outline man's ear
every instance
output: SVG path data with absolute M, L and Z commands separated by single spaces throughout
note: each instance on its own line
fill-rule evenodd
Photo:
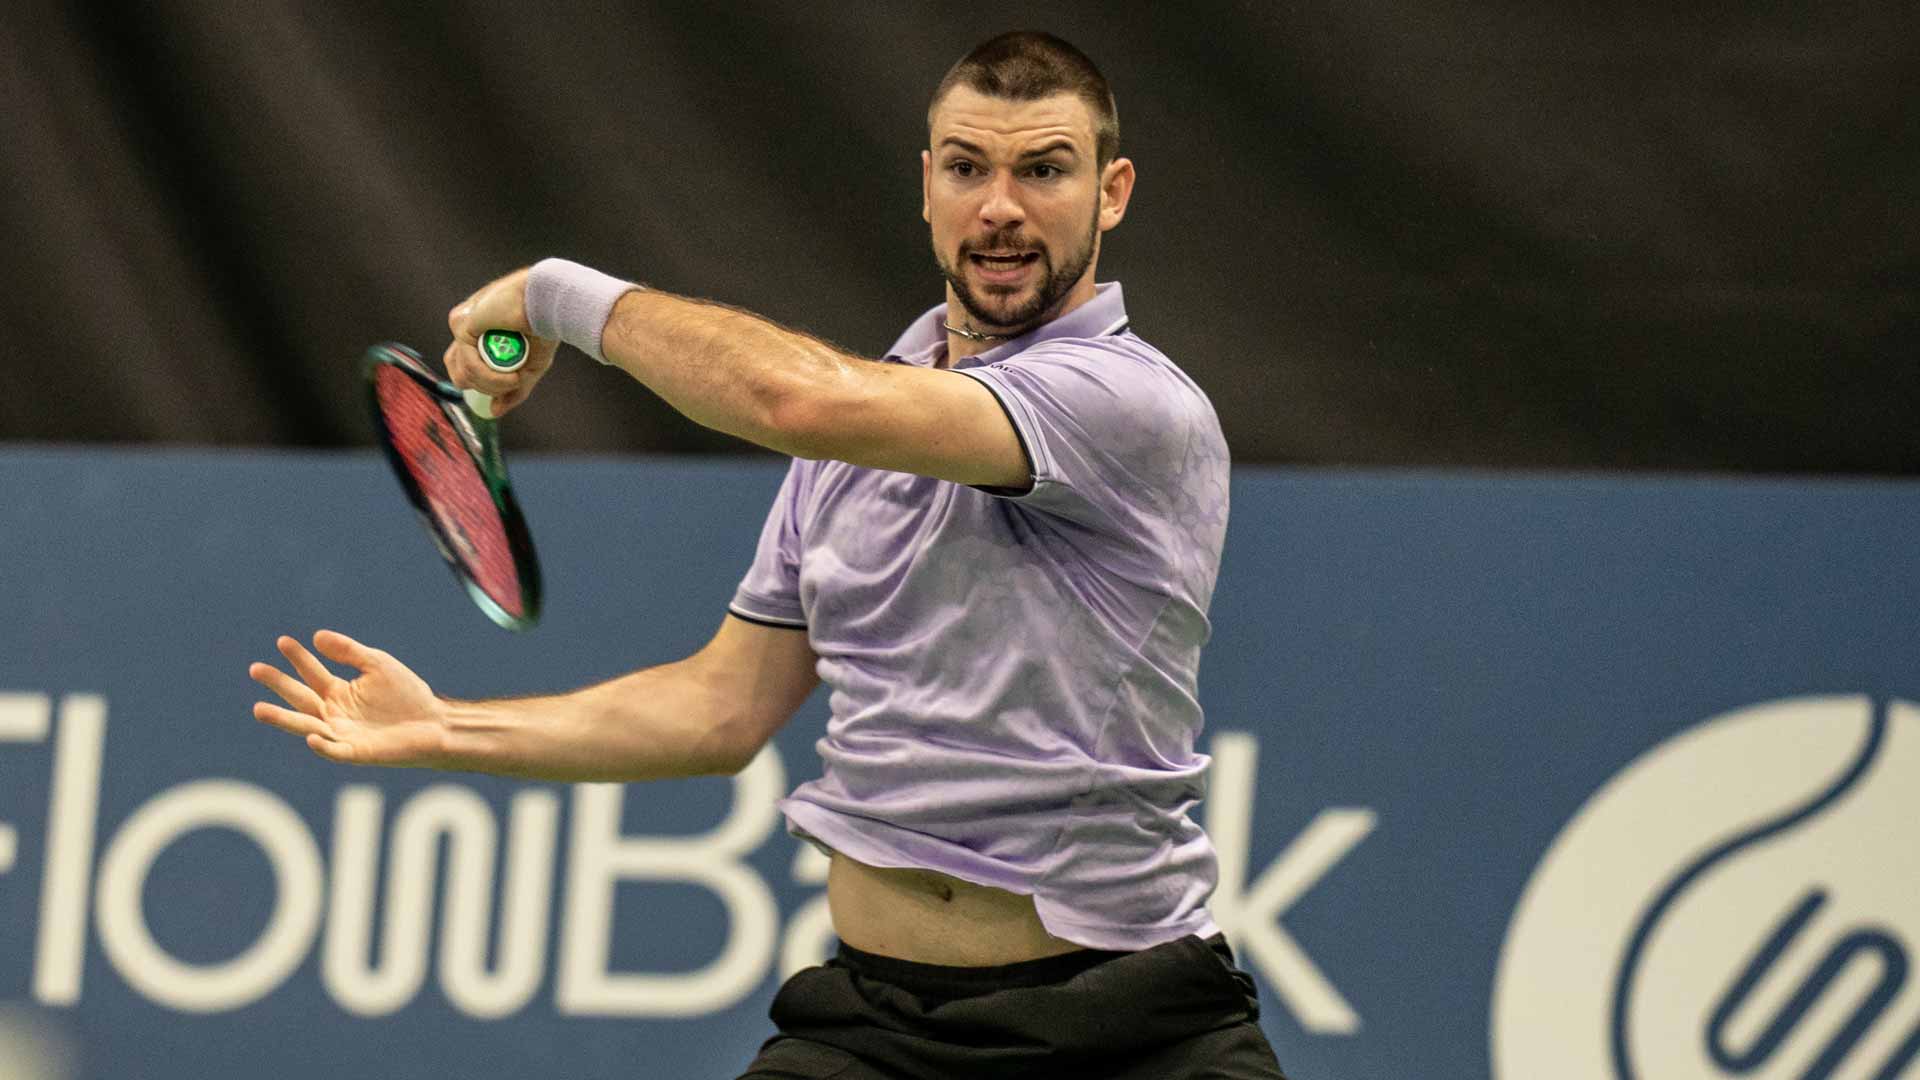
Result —
M 1102 172 L 1099 219 L 1099 228 L 1104 231 L 1114 228 L 1123 220 L 1136 179 L 1133 163 L 1128 158 L 1116 158 L 1105 166 Z
M 930 151 L 925 150 L 921 151 L 922 170 L 922 191 L 923 195 L 922 214 L 923 221 L 930 223 L 930 192 L 931 158 Z

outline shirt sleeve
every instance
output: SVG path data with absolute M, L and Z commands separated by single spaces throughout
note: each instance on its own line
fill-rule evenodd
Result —
M 777 626 L 803 628 L 807 623 L 799 586 L 801 541 L 800 524 L 804 481 L 802 460 L 794 459 L 764 523 L 753 562 L 740 583 L 729 606 L 730 613 L 753 622 Z
M 1091 341 L 1045 343 L 994 364 L 956 370 L 981 382 L 996 396 L 1015 429 L 1031 463 L 1033 481 L 1030 490 L 984 489 L 988 492 L 1095 529 L 1133 529 L 1164 500 L 1168 486 L 1179 484 L 1198 412 L 1211 406 L 1164 360 L 1132 348 L 1127 339 L 1118 336 Z

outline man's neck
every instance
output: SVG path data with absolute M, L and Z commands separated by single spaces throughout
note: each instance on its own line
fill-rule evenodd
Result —
M 1062 300 L 1059 305 L 1031 323 L 1018 327 L 1003 327 L 979 324 L 966 309 L 949 284 L 947 291 L 946 323 L 948 327 L 946 358 L 940 366 L 949 366 L 961 359 L 982 353 L 1058 319 L 1094 298 L 1096 291 L 1092 268 L 1086 274 Z M 977 337 L 956 333 L 952 327 L 972 331 Z

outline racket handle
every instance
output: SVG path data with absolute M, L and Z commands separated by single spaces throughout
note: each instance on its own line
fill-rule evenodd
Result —
M 524 335 L 515 331 L 500 329 L 489 329 L 479 334 L 477 346 L 482 359 L 495 371 L 508 372 L 517 370 L 525 364 L 529 354 L 528 345 Z M 492 398 L 476 389 L 465 389 L 463 394 L 469 409 L 482 418 L 493 419 Z
M 468 388 L 461 392 L 470 411 L 483 419 L 494 419 L 491 397 L 476 389 Z

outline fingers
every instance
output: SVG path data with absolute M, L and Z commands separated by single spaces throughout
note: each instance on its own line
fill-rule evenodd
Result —
M 316 716 L 321 713 L 321 699 L 311 688 L 271 665 L 255 661 L 248 669 L 249 676 L 275 693 L 296 710 Z
M 504 373 L 492 368 L 482 360 L 476 347 L 469 342 L 455 341 L 448 346 L 443 356 L 443 363 L 454 386 L 463 389 L 477 389 L 491 397 L 498 398 L 519 388 L 528 381 L 531 365 L 512 372 Z
M 473 297 L 470 296 L 449 310 L 448 317 L 449 332 L 457 339 L 465 332 L 467 321 L 471 308 Z
M 487 366 L 478 357 L 477 350 L 455 342 L 448 347 L 443 359 L 453 385 L 462 389 L 474 388 L 492 398 L 492 414 L 497 418 L 526 400 L 551 363 L 553 352 L 552 348 L 547 349 L 545 357 L 535 352 L 526 367 L 511 373 L 500 373 Z
M 526 398 L 530 388 L 523 386 L 506 394 L 492 398 L 492 412 L 495 419 L 503 416 L 510 411 Z
M 333 762 L 351 764 L 357 760 L 356 751 L 351 744 L 331 739 L 322 734 L 315 733 L 307 736 L 306 743 L 310 750 L 322 758 Z
M 462 389 L 478 389 L 490 396 L 497 396 L 513 388 L 517 373 L 502 373 L 492 370 L 480 359 L 477 349 L 471 344 L 456 340 L 449 344 L 441 357 L 450 382 Z
M 328 670 L 325 666 L 294 638 L 282 634 L 276 641 L 277 648 L 286 657 L 302 680 L 322 698 L 335 683 L 341 681 Z
M 262 701 L 254 704 L 252 712 L 256 720 L 292 734 L 311 738 L 331 734 L 330 729 L 318 716 L 292 710 Z
M 531 394 L 540 376 L 540 372 L 521 372 L 526 376 L 518 387 L 503 395 L 493 396 L 493 412 L 496 419 L 526 400 Z
M 551 365 L 558 343 L 537 338 L 528 327 L 524 303 L 527 269 L 519 269 L 491 282 L 448 311 L 448 325 L 453 338 L 442 358 L 453 385 L 463 389 L 476 389 L 498 400 L 518 389 L 524 391 L 517 400 L 523 400 L 541 374 Z M 531 349 L 524 368 L 503 374 L 484 362 L 477 349 L 478 334 L 489 329 L 513 330 L 527 335 Z
M 449 313 L 449 325 L 457 341 L 470 346 L 476 344 L 479 333 L 487 329 L 527 330 L 524 306 L 524 293 L 526 273 L 524 269 L 502 276 L 478 290 Z
M 314 639 L 315 646 L 323 656 L 340 663 L 346 664 L 363 671 L 377 663 L 383 654 L 339 632 L 323 629 L 316 632 Z
M 473 316 L 475 303 L 488 288 L 483 288 L 452 309 L 449 314 L 449 326 L 456 344 L 477 345 L 479 331 L 486 328 L 477 325 Z

